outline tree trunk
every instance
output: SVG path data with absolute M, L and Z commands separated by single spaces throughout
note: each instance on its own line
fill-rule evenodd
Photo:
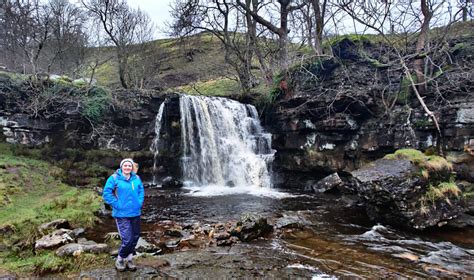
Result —
M 312 0 L 311 3 L 312 3 L 313 9 L 315 16 L 315 21 L 316 25 L 315 30 L 314 47 L 317 55 L 321 55 L 323 54 L 322 47 L 322 38 L 324 26 L 324 16 L 326 1 L 323 1 L 323 5 L 321 8 L 321 4 L 319 0 Z
M 280 53 L 279 62 L 280 72 L 284 75 L 286 75 L 288 71 L 289 66 L 288 55 L 288 12 L 289 14 L 288 8 L 290 1 L 280 1 L 280 27 L 278 31 L 279 41 L 279 55 Z
M 418 38 L 416 46 L 416 54 L 417 56 L 414 62 L 414 68 L 417 79 L 418 90 L 422 95 L 426 90 L 426 82 L 424 70 L 424 57 L 425 47 L 426 47 L 430 21 L 433 15 L 428 6 L 427 0 L 421 0 L 421 8 L 423 15 L 423 20 L 420 32 Z
M 252 16 L 250 12 L 246 10 L 246 19 L 249 37 L 252 50 L 256 55 L 259 62 L 259 67 L 265 82 L 267 86 L 271 86 L 273 81 L 273 72 L 268 66 L 258 46 L 258 41 L 256 33 L 256 25 L 257 25 L 256 21 Z M 258 0 L 246 0 L 246 6 L 253 10 L 254 12 L 258 12 Z
M 127 70 L 128 59 L 126 56 L 126 55 L 121 54 L 119 50 L 118 56 L 118 60 L 119 66 L 118 64 L 119 70 L 119 76 L 120 82 L 123 88 L 127 89 L 129 88 L 127 76 Z
M 463 4 L 462 5 L 462 21 L 465 22 L 467 21 L 468 15 L 468 8 L 469 2 L 472 0 L 465 0 Z

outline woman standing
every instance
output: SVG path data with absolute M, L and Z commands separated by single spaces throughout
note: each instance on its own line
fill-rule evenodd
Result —
M 123 271 L 127 268 L 130 270 L 136 270 L 136 266 L 133 263 L 132 259 L 140 234 L 140 220 L 141 210 L 144 199 L 144 189 L 142 181 L 133 171 L 134 161 L 128 158 L 121 160 L 120 167 L 113 175 L 109 177 L 103 191 L 103 200 L 113 208 L 112 215 L 115 218 L 118 230 L 122 241 L 117 259 L 115 265 L 117 270 Z

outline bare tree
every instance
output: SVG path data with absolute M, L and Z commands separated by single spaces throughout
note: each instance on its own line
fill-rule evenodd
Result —
M 47 68 L 50 73 L 53 66 L 60 73 L 74 72 L 84 61 L 85 49 L 87 38 L 84 32 L 86 19 L 84 11 L 77 6 L 72 4 L 67 0 L 51 0 L 48 4 L 52 22 L 52 36 L 48 43 L 48 50 L 50 54 Z
M 256 22 L 264 26 L 273 33 L 278 36 L 279 50 L 279 57 L 278 61 L 279 67 L 279 71 L 283 73 L 287 73 L 289 65 L 289 58 L 288 53 L 289 39 L 288 35 L 290 31 L 289 28 L 288 18 L 290 13 L 299 10 L 307 4 L 305 2 L 293 5 L 290 4 L 295 1 L 289 0 L 279 0 L 277 1 L 280 6 L 279 13 L 279 26 L 276 25 L 269 20 L 265 18 L 250 6 L 248 2 L 243 3 L 239 0 L 237 0 L 237 4 L 241 7 L 248 13 L 249 13 Z
M 11 51 L 13 55 L 18 55 L 18 50 L 22 51 L 22 57 L 21 61 L 23 66 L 23 72 L 27 72 L 27 68 L 31 69 L 31 73 L 35 76 L 40 69 L 38 63 L 43 52 L 46 43 L 52 35 L 52 19 L 50 13 L 49 7 L 38 0 L 17 0 L 6 2 L 3 7 L 4 11 L 4 27 L 7 31 L 4 39 L 6 47 Z M 25 63 L 29 63 L 29 67 Z
M 118 64 L 118 69 L 121 85 L 125 88 L 130 88 L 129 65 L 129 59 L 134 49 L 134 45 L 142 44 L 150 40 L 152 35 L 153 27 L 151 20 L 146 13 L 139 9 L 132 9 L 124 0 L 83 0 L 82 3 L 91 13 L 102 26 L 110 41 L 116 48 Z
M 223 46 L 225 51 L 225 61 L 233 67 L 237 75 L 242 88 L 246 92 L 256 85 L 256 79 L 252 73 L 252 60 L 255 48 L 253 44 L 256 35 L 252 36 L 250 31 L 252 27 L 244 26 L 255 24 L 242 14 L 236 5 L 231 1 L 224 0 L 220 1 L 210 0 L 202 0 L 200 1 L 192 0 L 177 1 L 172 5 L 173 11 L 174 21 L 171 26 L 175 35 L 185 36 L 196 31 L 206 31 L 212 34 L 219 39 Z
M 436 88 L 435 77 L 431 68 L 442 69 L 434 62 L 436 55 L 447 52 L 442 49 L 446 42 L 442 41 L 437 44 L 432 44 L 429 39 L 431 21 L 441 8 L 445 1 L 422 0 L 418 7 L 416 3 L 402 1 L 398 2 L 356 1 L 342 1 L 338 4 L 351 18 L 375 32 L 381 37 L 390 49 L 388 56 L 394 55 L 397 59 L 389 62 L 390 65 L 398 65 L 404 77 L 409 83 L 419 103 L 425 112 L 432 120 L 438 136 L 438 148 L 441 155 L 443 153 L 441 144 L 442 136 L 440 125 L 437 116 L 429 107 L 425 100 L 428 94 L 426 91 L 428 85 L 433 84 Z M 393 31 L 392 23 L 396 22 L 396 28 L 404 30 L 403 33 L 388 35 L 387 30 Z M 437 39 L 443 39 L 447 33 L 452 22 L 448 22 L 444 29 L 445 34 Z M 400 48 L 402 41 L 406 41 L 406 45 L 405 49 Z M 439 91 L 434 88 L 431 94 L 439 94 Z M 411 42 L 414 42 L 415 47 L 411 48 Z M 395 9 L 399 10 L 395 13 L 390 12 Z M 404 5 L 404 9 L 399 7 Z

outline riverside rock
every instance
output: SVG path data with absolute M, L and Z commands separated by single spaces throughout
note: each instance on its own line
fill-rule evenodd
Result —
M 56 255 L 60 257 L 69 256 L 75 256 L 82 253 L 82 252 L 87 253 L 93 253 L 95 254 L 104 253 L 108 252 L 109 248 L 107 244 L 98 244 L 94 242 L 87 242 L 86 244 L 74 243 L 67 244 L 62 246 L 56 250 Z
M 137 252 L 144 253 L 154 253 L 159 251 L 160 249 L 156 246 L 155 245 L 148 242 L 144 239 L 140 237 L 135 248 Z
M 343 182 L 339 176 L 338 173 L 334 173 L 316 182 L 312 181 L 308 181 L 308 184 L 314 192 L 318 193 L 331 191 L 340 186 L 343 185 Z
M 59 219 L 40 225 L 38 229 L 42 232 L 47 230 L 50 229 L 57 229 L 61 228 L 66 229 L 70 229 L 70 224 L 68 220 L 64 219 Z
M 372 220 L 401 227 L 406 227 L 419 230 L 438 225 L 439 226 L 458 216 L 462 211 L 457 198 L 447 196 L 443 199 L 432 201 L 424 200 L 424 196 L 427 192 L 429 187 L 429 182 L 420 175 L 419 168 L 410 161 L 402 159 L 381 159 L 367 165 L 362 168 L 352 172 L 354 186 L 358 196 L 363 200 L 367 214 Z
M 246 217 L 237 223 L 237 227 L 232 230 L 231 235 L 237 236 L 241 241 L 250 241 L 264 236 L 269 233 L 273 230 L 273 226 L 268 224 L 267 219 L 263 217 Z
M 35 248 L 36 250 L 47 249 L 52 249 L 68 243 L 74 242 L 73 234 L 72 230 L 64 229 L 59 229 L 48 235 L 44 236 L 35 242 Z

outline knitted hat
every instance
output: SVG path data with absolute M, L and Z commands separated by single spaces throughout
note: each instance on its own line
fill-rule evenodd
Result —
M 123 159 L 120 163 L 120 168 L 122 168 L 123 164 L 126 162 L 130 162 L 132 165 L 132 167 L 134 163 L 133 159 L 129 158 L 125 158 L 127 159 Z

